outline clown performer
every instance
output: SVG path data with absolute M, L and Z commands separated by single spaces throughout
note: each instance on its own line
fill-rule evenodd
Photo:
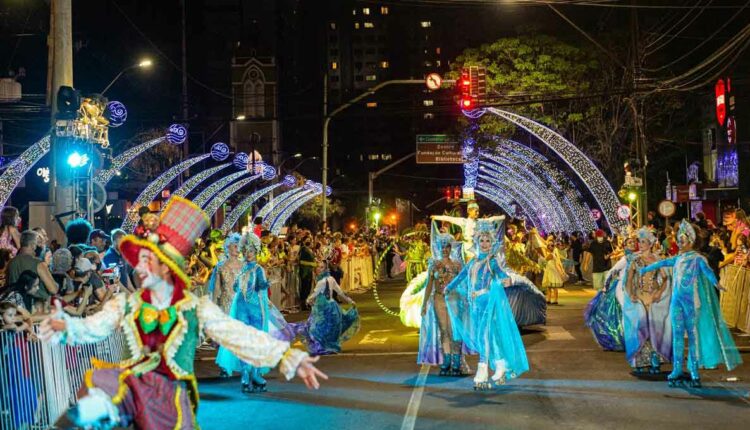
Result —
M 86 372 L 78 403 L 57 421 L 57 428 L 132 426 L 136 429 L 197 429 L 196 415 L 198 400 L 197 382 L 194 372 L 195 351 L 201 331 L 254 367 L 279 366 L 280 373 L 290 380 L 296 373 L 309 388 L 319 388 L 318 378 L 328 378 L 312 365 L 316 361 L 302 351 L 291 349 L 289 343 L 277 340 L 267 334 L 228 317 L 207 296 L 199 298 L 189 292 L 190 280 L 184 271 L 185 261 L 195 240 L 208 225 L 209 219 L 201 209 L 185 199 L 175 197 L 161 214 L 159 225 L 146 239 L 130 235 L 122 239 L 120 248 L 126 261 L 133 266 L 141 282 L 142 289 L 128 297 L 121 293 L 106 302 L 102 311 L 83 319 L 64 314 L 58 301 L 56 313 L 42 322 L 40 334 L 45 341 L 70 345 L 94 343 L 105 339 L 117 330 L 122 330 L 129 358 L 119 363 L 111 364 L 97 362 L 95 369 Z
M 270 285 L 263 268 L 255 258 L 261 250 L 261 241 L 254 233 L 250 232 L 242 236 L 239 249 L 245 258 L 245 263 L 234 284 L 235 293 L 229 316 L 234 319 L 267 333 L 278 339 L 287 324 L 282 315 L 269 299 L 268 290 Z M 240 357 L 230 348 L 220 346 L 216 359 L 217 366 L 230 376 L 236 371 L 241 373 L 241 389 L 243 393 L 266 391 L 267 381 L 262 377 L 270 370 L 268 366 L 255 366 L 242 361 Z
M 639 251 L 627 259 L 626 267 L 621 278 L 623 325 L 626 359 L 637 373 L 644 373 L 646 369 L 652 374 L 660 374 L 661 363 L 672 362 L 672 335 L 669 314 L 669 298 L 671 294 L 669 274 L 666 270 L 653 271 L 641 276 L 640 269 L 658 261 L 659 257 L 652 252 L 653 246 L 658 240 L 648 228 L 643 227 L 636 232 Z M 629 238 L 630 243 L 635 239 Z
M 473 253 L 475 248 L 473 242 L 474 232 L 475 226 L 479 217 L 479 207 L 476 201 L 471 200 L 467 205 L 467 218 L 455 217 L 444 215 L 436 215 L 432 216 L 432 220 L 448 222 L 461 228 L 462 233 L 464 258 L 467 261 L 475 255 Z M 485 220 L 502 222 L 504 220 L 504 216 L 487 217 Z
M 699 368 L 713 369 L 723 362 L 729 371 L 738 366 L 742 361 L 733 339 L 722 317 L 715 295 L 712 290 L 717 283 L 715 276 L 704 257 L 696 251 L 700 246 L 700 241 L 692 224 L 683 219 L 677 234 L 679 252 L 677 256 L 662 260 L 640 269 L 640 275 L 664 268 L 673 268 L 671 290 L 670 315 L 672 330 L 673 354 L 673 370 L 668 376 L 669 385 L 673 387 L 677 385 L 682 375 L 682 368 L 684 357 L 684 334 L 688 336 L 688 359 L 687 368 L 690 374 L 690 387 L 701 387 Z
M 418 224 L 412 236 L 406 252 L 406 282 L 409 283 L 417 275 L 427 270 L 428 248 L 423 240 L 427 233 L 426 226 L 423 224 Z
M 625 242 L 624 254 L 606 274 L 603 290 L 598 291 L 587 305 L 584 312 L 584 322 L 591 330 L 595 340 L 605 351 L 625 351 L 625 345 L 623 325 L 622 305 L 623 295 L 620 280 L 628 261 L 637 249 L 637 240 L 633 237 L 629 237 Z
M 420 326 L 419 349 L 417 363 L 421 365 L 440 365 L 440 375 L 463 376 L 470 372 L 462 356 L 462 344 L 453 340 L 451 324 L 446 303 L 445 288 L 458 274 L 461 270 L 460 252 L 455 254 L 459 259 L 452 259 L 452 251 L 458 245 L 450 234 L 438 232 L 434 223 L 431 237 L 433 257 L 430 261 L 426 282 L 426 286 L 421 313 L 422 320 Z
M 456 277 L 445 289 L 453 333 L 453 339 L 464 343 L 470 351 L 478 352 L 479 362 L 474 381 L 475 390 L 491 389 L 488 372 L 491 368 L 495 372 L 491 379 L 498 385 L 505 383 L 506 379 L 517 377 L 529 370 L 529 366 L 524 346 L 504 288 L 511 285 L 511 279 L 503 269 L 501 239 L 503 222 L 495 220 L 482 219 L 476 222 L 473 240 L 475 247 L 474 256 Z

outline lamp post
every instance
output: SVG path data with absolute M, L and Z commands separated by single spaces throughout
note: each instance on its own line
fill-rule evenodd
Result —
M 150 59 L 144 59 L 137 64 L 129 66 L 121 70 L 107 86 L 101 91 L 101 95 L 104 95 L 109 88 L 126 72 L 133 69 L 138 68 L 144 69 L 149 68 L 154 64 Z
M 298 159 L 302 157 L 302 153 L 296 153 L 292 155 L 283 160 L 282 161 L 277 168 L 277 176 L 280 176 L 282 172 L 281 167 L 288 161 L 292 159 Z

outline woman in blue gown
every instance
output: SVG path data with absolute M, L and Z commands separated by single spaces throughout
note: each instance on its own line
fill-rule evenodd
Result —
M 245 256 L 245 264 L 234 284 L 235 295 L 231 306 L 230 317 L 278 337 L 287 324 L 280 312 L 269 300 L 268 293 L 269 282 L 266 277 L 264 269 L 257 263 L 256 256 L 261 248 L 260 239 L 252 232 L 244 234 L 240 242 L 240 252 Z M 241 372 L 242 392 L 265 392 L 267 383 L 263 376 L 271 369 L 265 368 L 255 368 L 240 360 L 227 349 L 220 347 L 217 355 L 216 362 L 219 367 L 230 376 L 234 371 Z
M 668 376 L 669 386 L 675 386 L 681 377 L 684 359 L 685 333 L 688 340 L 688 359 L 687 366 L 690 376 L 690 386 L 701 387 L 699 368 L 714 369 L 723 363 L 729 371 L 742 363 L 738 350 L 722 316 L 714 290 L 717 280 L 705 257 L 696 251 L 701 245 L 695 229 L 689 222 L 683 220 L 677 234 L 679 252 L 677 256 L 665 259 L 640 269 L 641 274 L 664 268 L 672 268 L 672 291 L 670 305 L 670 315 L 672 331 L 673 361 L 673 370 Z
M 300 337 L 311 355 L 327 355 L 341 353 L 341 344 L 352 337 L 359 331 L 360 325 L 359 315 L 354 301 L 343 292 L 339 285 L 330 273 L 328 262 L 324 260 L 318 262 L 316 284 L 306 302 L 312 306 L 310 315 L 306 321 L 288 324 L 281 339 L 291 341 L 296 337 Z M 345 312 L 334 298 L 334 292 L 340 300 L 353 306 Z
M 597 343 L 606 351 L 625 351 L 625 345 L 623 323 L 621 277 L 629 259 L 633 256 L 637 243 L 636 239 L 631 237 L 625 240 L 625 254 L 608 272 L 606 276 L 603 289 L 598 292 L 585 308 L 584 315 L 585 324 L 590 328 Z
M 479 355 L 479 362 L 474 381 L 474 389 L 489 389 L 493 386 L 489 381 L 489 370 L 495 370 L 491 380 L 498 385 L 505 383 L 506 379 L 517 377 L 529 370 L 529 366 L 523 343 L 504 289 L 511 284 L 511 280 L 504 270 L 502 243 L 502 218 L 498 220 L 477 220 L 474 232 L 474 256 L 446 288 L 446 299 L 453 329 L 454 340 L 463 342 L 469 350 Z

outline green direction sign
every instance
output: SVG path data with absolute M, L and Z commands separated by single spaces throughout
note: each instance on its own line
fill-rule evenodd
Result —
M 463 159 L 461 151 L 461 146 L 454 136 L 444 135 L 416 135 L 416 160 L 417 164 L 463 164 Z

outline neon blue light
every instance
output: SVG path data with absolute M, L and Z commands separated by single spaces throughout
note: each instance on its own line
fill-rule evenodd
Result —
M 285 185 L 284 183 L 278 183 L 266 187 L 255 192 L 241 200 L 237 205 L 226 217 L 221 229 L 225 235 L 232 230 L 244 213 L 251 208 L 251 207 L 259 198 L 275 189 Z

